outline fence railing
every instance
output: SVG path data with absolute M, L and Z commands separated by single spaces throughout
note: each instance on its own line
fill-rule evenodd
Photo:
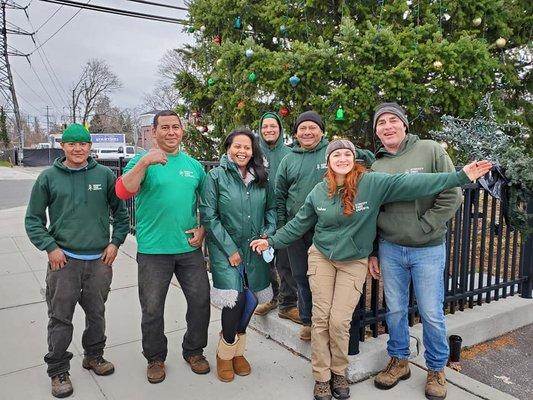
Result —
M 531 298 L 533 286 L 533 237 L 524 238 L 508 224 L 504 217 L 505 211 L 500 201 L 491 196 L 478 183 L 463 185 L 464 201 L 448 225 L 445 272 L 444 270 L 445 295 L 444 308 L 447 313 L 453 313 L 511 296 L 520 293 L 522 297 Z M 375 337 L 387 331 L 385 320 L 386 304 L 381 282 L 368 278 L 359 303 L 353 315 L 350 331 L 349 354 L 359 353 L 359 342 L 371 336 Z M 414 294 L 411 285 L 408 315 L 409 326 L 415 325 L 420 319 Z M 122 160 L 99 160 L 100 163 L 112 169 L 119 177 L 127 161 Z M 135 221 L 134 198 L 127 201 L 130 218 L 131 233 L 135 234 Z M 202 162 L 207 171 L 219 163 L 213 162 Z M 528 206 L 529 212 L 533 211 L 533 201 Z

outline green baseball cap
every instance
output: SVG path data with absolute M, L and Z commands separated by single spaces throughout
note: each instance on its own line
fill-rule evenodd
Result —
M 79 124 L 71 124 L 63 131 L 62 138 L 62 143 L 73 142 L 92 142 L 91 137 L 89 132 L 83 125 Z

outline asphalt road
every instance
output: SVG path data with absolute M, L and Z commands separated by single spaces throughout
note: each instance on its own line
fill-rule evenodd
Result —
M 27 205 L 29 198 L 34 182 L 33 180 L 0 180 L 0 209 L 4 209 L 21 206 Z
M 533 400 L 533 324 L 514 331 L 495 339 L 472 347 L 462 352 L 461 368 L 464 374 L 499 390 L 505 392 L 522 400 Z M 470 359 L 464 359 L 468 355 Z

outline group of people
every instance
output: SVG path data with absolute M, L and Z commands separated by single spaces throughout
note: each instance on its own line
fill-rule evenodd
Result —
M 177 278 L 187 303 L 187 329 L 182 342 L 182 355 L 194 373 L 207 374 L 211 368 L 202 351 L 207 344 L 211 302 L 222 309 L 222 325 L 216 353 L 217 376 L 223 383 L 251 373 L 250 362 L 245 358 L 246 330 L 251 312 L 262 315 L 279 306 L 279 316 L 301 324 L 300 339 L 311 340 L 315 400 L 346 399 L 350 397 L 346 374 L 350 322 L 369 272 L 376 280 L 383 276 L 387 309 L 389 363 L 375 378 L 376 388 L 388 389 L 410 376 L 407 315 L 409 286 L 412 280 L 424 329 L 424 342 L 428 375 L 425 392 L 429 399 L 443 399 L 446 395 L 445 369 L 448 353 L 443 303 L 446 224 L 462 201 L 458 187 L 485 174 L 492 166 L 486 161 L 472 162 L 457 173 L 442 146 L 408 133 L 409 125 L 405 112 L 397 103 L 384 103 L 376 108 L 372 127 L 383 145 L 376 154 L 357 148 L 348 140 L 327 141 L 323 119 L 315 111 L 302 112 L 295 121 L 293 147 L 286 146 L 281 121 L 275 112 L 262 115 L 258 135 L 246 128 L 234 129 L 226 138 L 219 166 L 206 173 L 200 163 L 182 151 L 183 125 L 177 113 L 168 110 L 157 113 L 153 122 L 153 149 L 132 159 L 116 182 L 111 171 L 90 158 L 91 138 L 85 127 L 73 124 L 64 131 L 62 142 L 65 155 L 39 176 L 33 188 L 26 216 L 26 230 L 34 246 L 47 252 L 48 352 L 45 357 L 54 397 L 67 397 L 74 391 L 69 376 L 71 354 L 67 350 L 72 338 L 72 315 L 78 301 L 86 313 L 83 367 L 103 376 L 114 372 L 114 365 L 102 357 L 106 339 L 104 311 L 112 275 L 111 266 L 129 230 L 129 220 L 123 200 L 135 196 L 135 207 L 139 296 L 142 313 L 142 350 L 147 362 L 147 381 L 157 383 L 164 381 L 167 339 L 164 333 L 164 303 L 173 274 Z M 205 237 L 212 280 L 211 289 L 201 247 Z

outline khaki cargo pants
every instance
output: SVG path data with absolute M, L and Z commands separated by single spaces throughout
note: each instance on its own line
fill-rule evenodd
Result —
M 311 358 L 314 380 L 322 382 L 330 380 L 331 374 L 344 375 L 348 364 L 349 329 L 354 310 L 360 298 L 367 274 L 367 259 L 362 259 L 342 262 L 330 260 L 325 256 L 313 245 L 308 251 L 308 276 L 313 299 L 311 344 L 312 354 Z

